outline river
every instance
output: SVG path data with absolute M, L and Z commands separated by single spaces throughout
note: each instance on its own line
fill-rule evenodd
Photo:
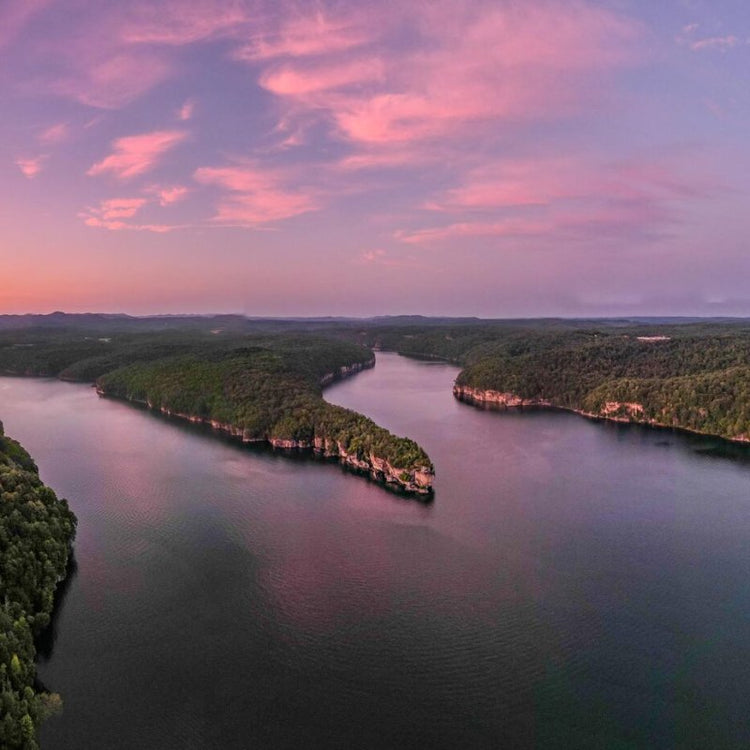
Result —
M 647 748 L 750 747 L 746 697 L 750 692 L 750 587 L 747 582 L 750 527 L 750 463 L 746 450 L 727 451 L 714 440 L 585 420 L 572 414 L 548 412 L 500 413 L 481 411 L 453 400 L 450 389 L 457 368 L 379 353 L 376 368 L 329 387 L 325 396 L 423 444 L 437 467 L 434 503 L 405 500 L 332 464 L 285 458 L 270 451 L 243 447 L 120 402 L 97 398 L 90 387 L 49 380 L 0 378 L 0 420 L 37 460 L 43 480 L 68 499 L 79 518 L 75 571 L 61 599 L 38 666 L 41 682 L 64 697 L 64 713 L 43 725 L 43 750 L 94 748 Z

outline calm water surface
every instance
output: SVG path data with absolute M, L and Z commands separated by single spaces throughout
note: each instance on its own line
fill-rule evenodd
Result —
M 750 462 L 745 454 L 727 458 L 712 441 L 593 422 L 566 413 L 487 413 L 453 401 L 450 388 L 456 368 L 380 354 L 376 368 L 329 388 L 326 396 L 422 443 L 437 465 L 436 496 L 431 506 L 402 499 L 333 465 L 288 458 L 232 444 L 120 403 L 99 399 L 89 387 L 51 381 L 0 378 L 0 420 L 36 457 L 43 479 L 69 500 L 79 518 L 75 574 L 62 598 L 38 671 L 44 684 L 64 696 L 65 713 L 43 726 L 43 748 L 497 748 L 731 748 L 750 746 L 747 705 L 750 688 Z

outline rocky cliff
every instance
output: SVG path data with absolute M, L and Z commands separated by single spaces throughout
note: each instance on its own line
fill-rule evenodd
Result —
M 523 398 L 513 393 L 479 389 L 468 386 L 455 384 L 453 388 L 453 393 L 456 398 L 462 401 L 476 405 L 484 405 L 502 408 L 536 407 L 541 406 L 553 406 L 552 402 L 542 399 L 529 399 Z
M 635 402 L 606 401 L 595 411 L 562 406 L 546 399 L 524 398 L 512 393 L 486 389 L 473 388 L 469 386 L 454 384 L 453 393 L 457 399 L 470 404 L 486 408 L 508 409 L 519 408 L 548 408 L 571 412 L 591 419 L 622 423 L 639 424 L 657 428 L 662 428 L 702 435 L 708 435 L 737 443 L 750 443 L 750 436 L 745 434 L 732 436 L 720 435 L 686 426 L 673 419 L 671 422 L 658 420 L 647 416 L 643 405 Z

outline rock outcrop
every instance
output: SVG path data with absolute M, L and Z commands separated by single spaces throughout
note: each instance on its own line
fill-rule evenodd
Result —
M 591 419 L 630 424 L 637 424 L 701 435 L 708 435 L 736 443 L 750 443 L 750 435 L 742 434 L 733 436 L 717 435 L 681 425 L 675 420 L 667 422 L 648 417 L 642 404 L 631 402 L 605 401 L 596 412 L 559 405 L 545 399 L 523 398 L 516 394 L 488 389 L 480 389 L 454 383 L 453 394 L 459 400 L 482 408 L 501 409 L 546 408 L 571 412 Z
M 499 408 L 516 408 L 527 407 L 552 406 L 552 402 L 542 399 L 529 399 L 523 398 L 514 393 L 473 388 L 469 386 L 454 384 L 453 393 L 456 398 L 462 401 L 476 405 L 493 406 Z

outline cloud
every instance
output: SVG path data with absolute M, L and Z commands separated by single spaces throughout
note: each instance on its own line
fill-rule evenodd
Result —
M 83 219 L 85 224 L 89 226 L 117 230 L 131 227 L 122 220 L 132 218 L 147 202 L 145 198 L 135 197 L 131 198 L 119 198 L 104 200 L 96 207 L 89 207 L 78 215 Z
M 334 18 L 319 10 L 314 14 L 289 17 L 279 14 L 275 28 L 263 30 L 256 34 L 250 42 L 238 48 L 234 54 L 235 59 L 249 61 L 268 60 L 281 57 L 303 57 L 344 52 L 368 42 L 372 39 L 374 30 L 366 28 L 361 17 L 353 15 Z
M 687 46 L 690 50 L 698 52 L 709 50 L 716 50 L 721 52 L 725 52 L 739 45 L 743 44 L 743 40 L 732 34 L 721 36 L 712 36 L 697 38 L 695 37 L 700 25 L 694 22 L 683 27 L 680 33 L 676 38 L 676 42 L 683 46 Z
M 733 35 L 718 37 L 710 37 L 692 41 L 689 45 L 692 50 L 697 51 L 709 49 L 717 49 L 723 52 L 734 47 L 739 43 L 739 39 Z
M 530 159 L 505 159 L 469 170 L 458 186 L 448 190 L 427 202 L 424 207 L 434 211 L 453 211 L 480 210 L 547 205 L 556 199 L 578 197 L 592 193 L 593 167 L 584 160 L 569 157 Z
M 47 158 L 45 154 L 30 158 L 18 158 L 15 162 L 25 177 L 31 179 L 37 176 L 41 172 L 43 163 L 46 158 Z
M 164 0 L 160 3 L 148 2 L 137 2 L 128 4 L 126 18 L 121 27 L 120 36 L 123 41 L 130 44 L 140 44 L 180 46 L 230 36 L 238 36 L 242 30 L 247 33 L 252 16 L 249 9 L 241 2 L 227 2 L 220 0 Z
M 183 227 L 179 225 L 151 224 L 141 224 L 128 221 L 137 215 L 149 201 L 145 198 L 139 197 L 103 199 L 98 206 L 88 208 L 78 214 L 87 226 L 112 231 L 147 231 L 157 233 L 166 233 Z
M 361 256 L 361 261 L 365 263 L 373 263 L 384 258 L 387 254 L 385 250 L 381 249 L 375 249 L 362 252 Z
M 280 170 L 264 168 L 255 163 L 245 163 L 237 166 L 199 168 L 194 175 L 195 180 L 201 184 L 214 186 L 223 190 L 225 194 L 220 199 L 214 221 L 223 224 L 252 227 L 288 218 L 320 208 L 318 197 L 311 190 L 305 191 L 298 187 L 287 187 L 286 183 L 290 181 L 287 174 Z
M 639 24 L 612 11 L 584 2 L 519 4 L 475 3 L 462 7 L 449 0 L 440 0 L 429 5 L 406 6 L 393 17 L 386 13 L 336 21 L 318 15 L 317 26 L 308 19 L 298 34 L 283 34 L 275 44 L 256 45 L 245 58 L 256 62 L 284 56 L 289 59 L 281 66 L 267 68 L 260 75 L 260 84 L 289 104 L 292 115 L 313 112 L 331 126 L 338 137 L 359 148 L 401 146 L 439 139 L 471 137 L 472 130 L 515 124 L 535 118 L 553 118 L 573 114 L 601 88 L 602 73 L 621 66 L 639 64 L 643 59 L 640 41 L 644 31 Z M 372 42 L 389 40 L 388 52 L 375 57 Z M 418 43 L 400 44 L 396 37 L 410 34 Z M 307 58 L 318 55 L 324 60 L 311 65 Z M 333 47 L 324 41 L 332 35 Z
M 173 72 L 172 64 L 162 55 L 151 53 L 132 54 L 128 52 L 108 53 L 95 47 L 82 49 L 83 54 L 67 66 L 68 70 L 47 85 L 51 92 L 69 98 L 86 105 L 103 109 L 118 109 L 128 104 L 167 79 Z
M 359 150 L 355 153 L 342 158 L 334 165 L 337 169 L 345 171 L 352 171 L 374 169 L 395 168 L 414 165 L 435 160 L 437 154 L 433 151 L 421 150 L 414 147 L 408 148 L 387 147 L 383 148 L 374 147 Z
M 411 268 L 416 266 L 418 262 L 415 257 L 394 257 L 385 250 L 381 248 L 374 249 L 363 251 L 355 261 L 359 264 L 373 267 L 396 268 Z
M 543 234 L 551 228 L 548 222 L 537 222 L 512 219 L 493 222 L 458 222 L 446 226 L 413 230 L 399 230 L 394 235 L 396 239 L 409 244 L 431 244 L 458 237 L 459 238 L 488 236 L 499 237 L 516 237 Z
M 384 64 L 379 58 L 365 58 L 345 64 L 314 66 L 293 66 L 288 64 L 267 70 L 261 76 L 259 82 L 262 87 L 276 95 L 302 97 L 320 92 L 352 86 L 384 79 Z
M 57 144 L 66 140 L 69 134 L 69 128 L 67 123 L 61 122 L 49 127 L 39 134 L 38 139 L 40 143 L 47 145 Z
M 162 186 L 155 185 L 146 188 L 146 193 L 154 196 L 162 207 L 176 203 L 184 199 L 189 194 L 189 189 L 185 186 L 180 185 Z
M 141 174 L 153 168 L 165 153 L 185 140 L 187 136 L 186 131 L 156 131 L 139 135 L 123 137 L 115 141 L 113 145 L 114 149 L 113 153 L 93 165 L 86 173 L 90 176 L 96 176 L 109 172 L 119 179 L 128 179 Z
M 691 202 L 722 191 L 722 187 L 704 176 L 702 168 L 685 161 L 683 154 L 628 159 L 617 162 L 601 162 L 589 156 L 578 154 L 565 157 L 505 160 L 468 171 L 458 185 L 433 197 L 423 207 L 431 211 L 460 218 L 446 225 L 400 230 L 395 233 L 396 239 L 411 244 L 430 244 L 458 238 L 545 236 L 561 239 L 592 241 L 613 238 L 651 237 L 663 234 L 687 219 Z
M 194 115 L 196 103 L 193 99 L 187 99 L 180 108 L 178 112 L 178 118 L 182 121 L 187 121 L 191 119 Z

